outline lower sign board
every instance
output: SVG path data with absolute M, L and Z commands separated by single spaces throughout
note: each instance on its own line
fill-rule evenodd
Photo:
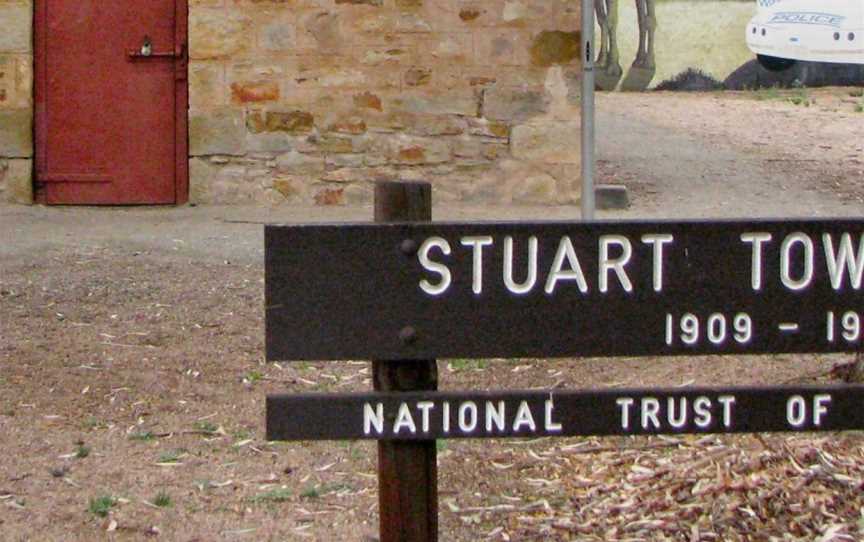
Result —
M 268 360 L 378 359 L 389 360 L 447 358 L 667 355 L 858 351 L 862 346 L 864 307 L 864 222 L 857 220 L 796 220 L 788 221 L 650 222 L 428 223 L 267 226 L 266 231 L 266 344 Z
M 819 387 L 620 389 L 596 391 L 430 392 L 273 395 L 267 397 L 267 440 L 329 440 L 352 439 L 406 440 L 559 436 L 650 435 L 660 434 L 864 430 L 864 386 L 836 385 Z

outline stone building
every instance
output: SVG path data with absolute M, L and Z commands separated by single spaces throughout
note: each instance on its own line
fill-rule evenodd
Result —
M 506 203 L 572 203 L 579 198 L 579 118 L 578 114 L 579 0 L 187 0 L 159 0 L 174 5 L 176 44 L 160 44 L 158 34 L 125 29 L 126 61 L 156 73 L 155 57 L 168 57 L 183 74 L 175 78 L 188 88 L 188 112 L 182 107 L 177 127 L 189 142 L 179 136 L 175 202 L 347 205 L 369 203 L 375 179 L 426 179 L 433 183 L 436 199 Z M 89 16 L 83 6 L 96 0 L 0 0 L 0 198 L 8 201 L 66 203 L 140 203 L 144 200 L 99 200 L 98 189 L 111 185 L 112 174 L 93 156 L 130 133 L 93 140 L 98 149 L 78 148 L 62 166 L 54 166 L 65 151 L 53 149 L 66 133 L 65 116 L 86 118 L 72 91 L 52 77 L 52 66 L 64 66 L 63 26 Z M 107 83 L 85 71 L 83 77 L 69 77 L 70 89 L 114 82 L 122 77 L 106 76 Z M 78 155 L 96 164 L 97 173 L 54 173 L 51 167 L 69 171 Z M 113 39 L 101 23 L 98 38 L 80 51 L 95 55 Z M 128 88 L 98 106 L 126 115 L 114 102 L 137 90 Z M 142 124 L 130 112 L 124 130 Z M 94 67 L 100 61 L 95 56 L 81 61 Z M 123 167 L 138 161 L 126 153 Z M 64 92 L 62 101 L 51 93 Z M 135 11 L 136 2 L 123 8 Z

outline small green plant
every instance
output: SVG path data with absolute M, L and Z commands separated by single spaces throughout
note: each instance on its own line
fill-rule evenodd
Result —
M 208 479 L 198 479 L 194 481 L 194 484 L 199 491 L 204 492 L 212 489 L 215 487 L 212 481 Z
M 787 101 L 795 105 L 803 105 L 808 108 L 810 105 L 815 104 L 815 100 L 810 97 L 809 93 L 805 87 L 801 86 L 797 86 L 795 91 L 793 95 L 788 97 Z
M 143 431 L 139 432 L 130 433 L 129 438 L 130 440 L 139 441 L 153 441 L 156 437 L 152 432 L 148 431 Z
M 263 373 L 255 370 L 249 372 L 245 375 L 244 379 L 250 383 L 255 383 L 262 380 L 264 377 Z
M 860 113 L 864 112 L 864 102 L 863 102 L 855 105 L 854 110 L 856 113 Z
M 339 491 L 350 487 L 345 484 L 339 483 L 333 484 L 326 484 L 319 486 L 309 486 L 301 492 L 300 497 L 304 499 L 317 499 L 327 494 Z
M 81 444 L 76 448 L 75 455 L 76 458 L 81 459 L 88 457 L 90 455 L 91 449 L 90 447 L 83 444 Z
M 235 440 L 240 441 L 248 440 L 251 436 L 251 434 L 248 430 L 244 429 L 238 429 L 233 431 L 231 435 Z
M 97 418 L 93 416 L 89 416 L 83 423 L 83 427 L 86 429 L 94 429 L 98 428 L 102 426 L 102 422 Z
M 446 450 L 448 446 L 447 440 L 439 439 L 437 440 L 436 441 L 436 449 L 438 452 L 442 452 Z
M 250 501 L 257 503 L 268 502 L 283 502 L 288 501 L 291 497 L 291 491 L 287 488 L 280 488 L 272 490 L 250 497 Z
M 852 97 L 864 97 L 864 88 L 860 88 L 856 89 L 853 89 L 853 90 L 849 92 L 849 96 Z
M 760 101 L 773 100 L 778 100 L 781 96 L 779 90 L 775 87 L 769 87 L 771 88 L 757 90 L 755 94 L 755 99 Z
M 171 450 L 160 455 L 156 463 L 165 464 L 169 464 L 178 463 L 182 457 L 186 455 L 187 451 L 183 449 L 174 449 L 176 450 Z
M 166 493 L 160 491 L 153 500 L 153 504 L 158 507 L 170 507 L 173 503 L 171 497 Z
M 322 493 L 320 489 L 316 486 L 309 486 L 301 492 L 300 497 L 304 499 L 316 499 L 321 497 Z
M 196 431 L 212 434 L 216 433 L 218 431 L 218 427 L 214 424 L 210 422 L 206 421 L 200 421 L 193 424 Z
M 103 495 L 98 497 L 90 499 L 88 508 L 90 512 L 99 517 L 106 517 L 110 511 L 117 503 L 116 499 L 112 496 L 108 495 Z

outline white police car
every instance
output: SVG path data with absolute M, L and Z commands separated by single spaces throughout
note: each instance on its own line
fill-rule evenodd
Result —
M 864 0 L 757 0 L 757 13 L 747 26 L 746 35 L 747 46 L 757 55 L 758 60 L 765 68 L 776 71 L 791 67 L 797 60 L 821 62 L 864 64 Z

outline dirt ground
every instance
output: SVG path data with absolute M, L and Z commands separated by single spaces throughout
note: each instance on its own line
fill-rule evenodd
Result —
M 264 397 L 273 392 L 369 390 L 370 363 L 266 363 L 264 359 L 262 222 L 369 219 L 370 209 L 259 209 L 245 208 L 93 209 L 0 207 L 0 418 L 0 540 L 375 540 L 378 532 L 374 442 L 277 443 L 264 441 Z M 861 540 L 864 536 L 864 435 L 852 433 L 767 436 L 439 441 L 440 540 L 803 540 Z M 605 218 L 749 216 L 861 216 L 864 209 L 861 89 L 836 89 L 695 94 L 601 94 L 598 99 L 600 178 L 629 186 L 634 205 L 627 211 L 600 214 Z M 830 382 L 839 380 L 850 355 L 530 360 L 439 360 L 442 389 L 474 389 Z M 577 208 L 452 208 L 435 208 L 438 218 L 578 218 Z

